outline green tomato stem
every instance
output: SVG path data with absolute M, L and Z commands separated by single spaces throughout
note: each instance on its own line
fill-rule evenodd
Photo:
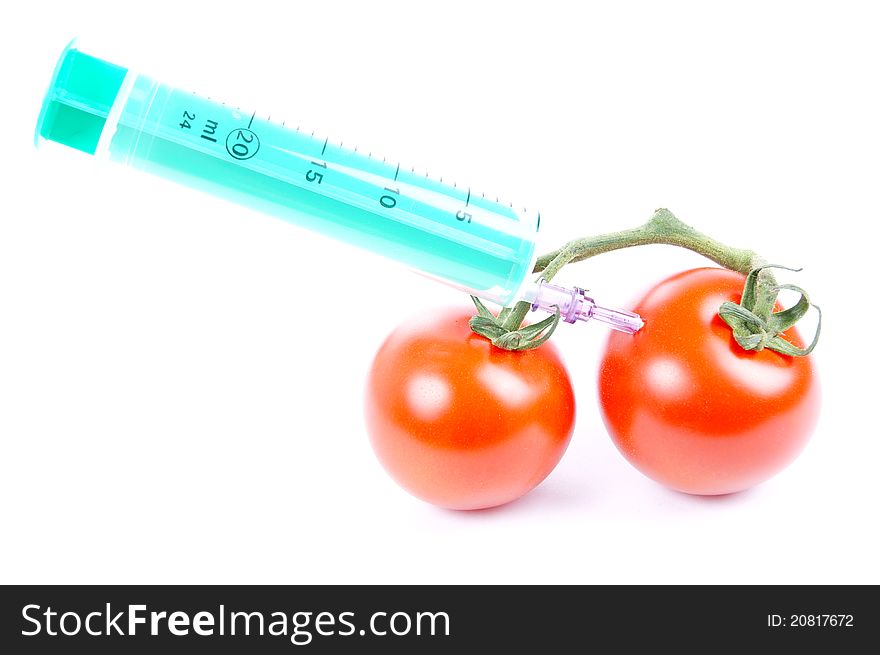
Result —
M 643 225 L 636 228 L 574 240 L 562 247 L 538 258 L 534 270 L 542 278 L 549 281 L 567 264 L 584 260 L 600 254 L 629 247 L 653 244 L 675 245 L 697 252 L 724 267 L 746 275 L 754 269 L 764 265 L 765 261 L 752 250 L 730 247 L 702 233 L 681 221 L 668 210 L 661 208 Z M 505 317 L 502 326 L 508 330 L 517 330 L 532 307 L 529 302 L 519 301 Z M 776 284 L 769 269 L 765 268 L 761 272 L 761 282 L 771 287 Z
M 658 209 L 647 223 L 637 228 L 572 241 L 561 248 L 538 258 L 533 272 L 541 273 L 540 278 L 550 281 L 565 265 L 611 251 L 639 245 L 664 244 L 686 248 L 704 256 L 722 266 L 747 276 L 740 303 L 724 302 L 719 310 L 719 315 L 730 327 L 737 343 L 745 350 L 760 351 L 766 347 L 786 355 L 795 356 L 808 356 L 817 343 L 821 328 L 821 310 L 811 303 L 806 291 L 794 285 L 777 283 L 770 269 L 787 267 L 769 264 L 751 250 L 730 247 L 702 233 L 681 221 L 666 209 Z M 512 307 L 505 309 L 496 317 L 482 307 L 481 316 L 471 320 L 474 331 L 491 339 L 493 344 L 506 349 L 521 349 L 540 346 L 549 337 L 559 320 L 559 313 L 534 327 L 539 334 L 523 333 L 522 323 L 531 308 L 531 303 L 520 301 Z M 806 348 L 798 346 L 781 336 L 813 307 L 818 311 L 818 321 L 814 338 Z M 786 310 L 774 311 L 778 294 L 783 288 L 799 293 L 800 298 L 795 305 Z

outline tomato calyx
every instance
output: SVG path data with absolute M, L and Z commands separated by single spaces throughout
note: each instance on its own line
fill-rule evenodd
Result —
M 735 340 L 743 349 L 758 351 L 768 348 L 785 355 L 796 356 L 806 356 L 813 350 L 818 341 L 821 328 L 821 311 L 818 306 L 811 303 L 807 294 L 802 288 L 791 284 L 776 284 L 772 276 L 761 273 L 771 268 L 778 268 L 797 272 L 801 270 L 778 265 L 764 265 L 753 268 L 747 275 L 740 304 L 727 301 L 722 304 L 719 310 L 720 317 L 731 327 Z M 818 311 L 818 323 L 814 337 L 808 348 L 799 348 L 780 335 L 793 326 L 805 316 L 812 306 Z M 799 301 L 791 307 L 777 312 L 773 312 L 779 292 L 784 289 L 794 291 L 800 295 Z
M 558 325 L 561 315 L 558 305 L 554 314 L 537 323 L 514 328 L 506 327 L 506 321 L 510 314 L 511 308 L 502 309 L 498 316 L 493 315 L 477 297 L 471 296 L 478 313 L 468 321 L 472 331 L 490 340 L 494 346 L 507 350 L 520 351 L 538 348 L 550 338 Z

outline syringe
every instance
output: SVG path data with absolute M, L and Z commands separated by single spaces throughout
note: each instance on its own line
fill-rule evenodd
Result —
M 569 289 L 527 279 L 534 268 L 539 215 L 488 199 L 464 186 L 449 185 L 389 162 L 345 148 L 322 137 L 292 129 L 249 112 L 181 90 L 84 53 L 72 43 L 62 52 L 45 96 L 36 129 L 35 141 L 54 141 L 92 155 L 103 156 L 239 203 L 383 255 L 500 306 L 526 299 L 534 308 L 555 312 L 557 305 L 565 321 L 597 319 L 620 331 L 634 333 L 643 325 L 640 317 L 630 312 L 599 307 L 578 288 Z

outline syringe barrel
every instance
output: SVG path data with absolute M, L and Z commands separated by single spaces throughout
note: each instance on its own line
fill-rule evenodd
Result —
M 53 141 L 179 182 L 383 255 L 486 299 L 505 305 L 514 301 L 533 266 L 539 218 L 537 212 L 515 211 L 511 206 L 487 199 L 463 186 L 445 184 L 399 166 L 257 116 L 256 112 L 235 108 L 168 85 L 84 53 L 71 46 L 62 54 L 45 99 L 37 127 L 37 140 Z

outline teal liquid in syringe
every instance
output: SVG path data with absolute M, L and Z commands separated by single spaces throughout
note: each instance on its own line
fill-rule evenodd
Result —
M 466 187 L 445 184 L 392 163 L 345 148 L 327 138 L 306 133 L 172 86 L 83 53 L 71 45 L 62 53 L 45 98 L 37 126 L 36 141 L 49 140 L 165 177 L 383 255 L 502 306 L 524 298 L 543 310 L 558 306 L 568 322 L 596 318 L 628 332 L 637 330 L 642 322 L 627 312 L 599 308 L 580 291 L 527 281 L 534 264 L 539 215 L 488 199 Z

